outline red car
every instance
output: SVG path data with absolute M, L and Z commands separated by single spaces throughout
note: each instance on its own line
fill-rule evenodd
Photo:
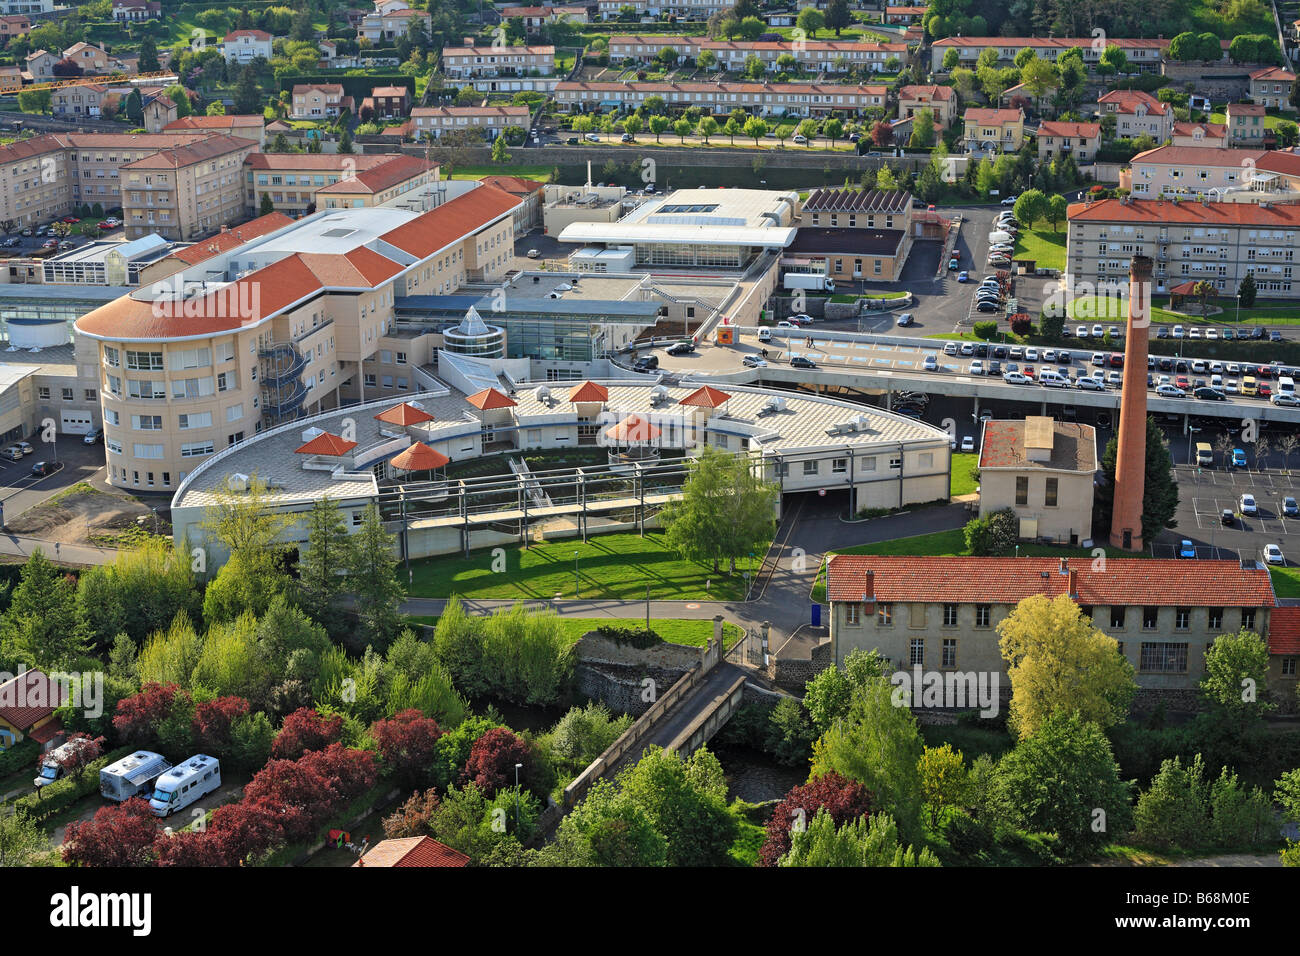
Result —
M 1031 380 L 1035 379 L 1035 371 L 1033 366 L 1025 366 L 1021 369 L 1021 373 Z
M 1273 374 L 1273 369 L 1269 366 L 1260 366 L 1257 370 L 1258 377 L 1263 378 L 1270 378 Z
M 69 217 L 64 217 L 61 221 L 66 224 L 76 224 L 82 222 L 79 218 L 72 216 L 67 216 Z
M 1123 366 L 1123 355 L 1119 353 L 1112 353 L 1109 357 L 1109 363 L 1111 367 L 1119 368 Z
M 1260 382 L 1257 387 L 1257 394 L 1261 397 L 1269 398 L 1272 394 L 1271 387 L 1266 383 Z
M 98 229 L 106 231 L 116 228 L 117 227 L 106 222 L 101 221 L 97 226 Z
M 1184 376 L 1177 376 L 1175 379 L 1175 384 L 1178 389 L 1187 390 L 1190 388 L 1190 381 Z

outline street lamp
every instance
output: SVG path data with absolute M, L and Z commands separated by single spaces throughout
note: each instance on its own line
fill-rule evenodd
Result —
M 1235 295 L 1236 301 L 1236 321 L 1239 326 L 1240 314 L 1241 294 L 1239 293 Z
M 518 835 L 520 827 L 519 790 L 519 773 L 523 763 L 515 763 L 515 787 L 516 835 Z
M 575 583 L 575 598 L 579 597 L 579 582 L 578 559 L 578 551 L 575 549 L 573 553 L 574 557 Z

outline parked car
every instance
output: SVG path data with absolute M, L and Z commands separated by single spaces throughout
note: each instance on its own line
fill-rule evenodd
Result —
M 957 281 L 960 283 L 965 283 L 970 281 L 969 272 L 967 271 L 960 271 L 957 276 Z
M 1003 375 L 1004 384 L 1023 385 L 1032 384 L 1030 379 L 1024 375 L 1018 372 L 1008 372 Z
M 1187 539 L 1182 539 L 1179 546 L 1178 557 L 1194 559 L 1196 556 L 1196 550 L 1191 540 Z
M 87 445 L 93 445 L 103 440 L 103 432 L 102 428 L 94 428 L 83 436 L 83 443 Z
M 937 358 L 934 354 L 927 354 L 923 362 L 923 369 L 926 371 L 938 371 L 939 368 Z
M 43 461 L 39 461 L 33 465 L 31 472 L 34 476 L 43 477 L 54 473 L 57 469 L 56 463 L 47 462 Z
M 536 259 L 540 258 L 540 251 L 535 248 L 528 250 L 526 254 L 527 258 L 532 259 Z
M 673 344 L 666 349 L 666 354 L 676 356 L 687 355 L 695 352 L 695 344 L 691 341 L 681 341 Z
M 1221 525 L 1230 527 L 1235 525 L 1235 514 L 1229 509 L 1223 509 L 1221 512 Z
M 1267 544 L 1264 549 L 1264 558 L 1267 563 L 1275 565 L 1284 565 L 1286 562 L 1283 554 L 1280 548 L 1277 544 Z
M 790 361 L 790 365 L 795 368 L 812 369 L 818 368 L 812 360 L 802 356 L 793 356 Z
M 1156 394 L 1161 397 L 1168 398 L 1181 398 L 1185 397 L 1185 392 L 1173 385 L 1159 385 L 1156 389 Z
M 1247 460 L 1244 450 L 1240 448 L 1235 448 L 1232 450 L 1231 463 L 1233 467 L 1247 467 Z
M 1282 507 L 1282 511 L 1285 517 L 1300 517 L 1300 508 L 1295 497 L 1288 496 L 1283 498 Z
M 985 300 L 977 303 L 976 310 L 983 313 L 999 312 L 999 306 L 996 302 Z
M 1243 514 L 1252 516 L 1257 515 L 1258 511 L 1256 500 L 1253 494 L 1247 493 L 1242 495 L 1239 500 L 1239 511 Z
M 975 452 L 975 444 L 973 436 L 963 436 L 961 442 L 961 446 L 960 450 L 963 452 Z
M 914 324 L 914 316 L 910 313 L 903 313 L 898 316 L 896 325 L 900 327 L 907 327 Z

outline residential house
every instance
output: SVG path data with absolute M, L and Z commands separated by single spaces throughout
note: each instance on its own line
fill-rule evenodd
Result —
M 410 110 L 410 92 L 407 86 L 384 86 L 374 88 L 369 99 L 375 117 L 385 119 L 403 118 Z
M 1258 103 L 1229 103 L 1226 108 L 1226 120 L 1230 141 L 1233 146 L 1258 147 L 1272 144 L 1275 140 L 1275 136 L 1266 124 L 1267 115 L 1265 106 Z
M 1040 163 L 1049 162 L 1055 158 L 1071 154 L 1078 163 L 1093 163 L 1100 148 L 1101 134 L 1101 123 L 1044 121 L 1039 126 L 1037 137 L 1038 158 Z
M 8 15 L 0 17 L 0 39 L 7 39 L 29 33 L 31 29 L 31 22 L 29 17 L 25 15 Z
M 1141 704 L 1161 700 L 1195 707 L 1197 684 L 1204 674 L 1205 652 L 1221 634 L 1243 629 L 1267 635 L 1276 600 L 1268 572 L 1261 566 L 1243 567 L 1241 561 L 1109 558 L 1102 567 L 1089 558 L 931 557 L 836 555 L 828 562 L 827 593 L 830 604 L 831 660 L 840 666 L 852 650 L 878 650 L 890 670 L 917 668 L 943 673 L 995 673 L 1006 688 L 1006 665 L 999 648 L 998 627 L 1025 598 L 1068 596 L 1090 622 L 1117 642 L 1119 652 L 1133 665 Z
M 907 85 L 900 89 L 898 95 L 898 119 L 906 119 L 923 109 L 930 109 L 934 116 L 936 130 L 947 129 L 957 119 L 957 98 L 955 89 L 949 86 L 933 85 Z
M 100 84 L 78 84 L 80 85 L 62 87 L 51 90 L 51 114 L 58 117 L 99 117 L 104 100 L 108 94 L 108 87 Z
M 222 51 L 227 63 L 247 64 L 259 57 L 269 61 L 273 54 L 273 38 L 270 33 L 255 29 L 242 29 L 230 32 L 224 37 Z
M 427 11 L 411 9 L 405 0 L 375 0 L 373 11 L 366 14 L 357 28 L 357 40 L 366 39 L 373 44 L 389 43 L 397 39 L 408 35 L 412 23 L 417 21 L 421 23 L 426 37 L 431 35 L 431 16 Z
M 26 55 L 24 63 L 27 72 L 33 83 L 47 82 L 57 79 L 52 68 L 60 61 L 60 57 L 41 48 Z
M 529 107 L 523 106 L 438 106 L 434 107 L 414 107 L 411 112 L 412 127 L 411 134 L 417 141 L 427 138 L 438 139 L 448 132 L 465 132 L 478 129 L 488 141 L 494 140 L 508 125 L 528 129 L 530 117 Z
M 1269 656 L 1268 686 L 1273 693 L 1281 713 L 1295 713 L 1298 705 L 1296 689 L 1300 664 L 1300 607 L 1278 605 L 1271 614 L 1267 637 Z
M 193 115 L 173 120 L 164 127 L 163 132 L 198 132 L 221 133 L 256 142 L 261 150 L 264 146 L 268 128 L 262 115 L 221 114 L 216 116 L 204 115 Z
M 942 72 L 944 57 L 949 49 L 957 50 L 960 65 L 971 69 L 985 49 L 994 49 L 998 54 L 1000 67 L 1012 66 L 1016 57 L 1022 50 L 1031 49 L 1038 57 L 1054 61 L 1065 49 L 1076 48 L 1082 53 L 1085 70 L 1094 70 L 1106 45 L 1116 45 L 1126 54 L 1131 72 L 1160 72 L 1171 40 L 1164 38 L 1140 38 L 1108 37 L 1105 44 L 1099 44 L 1094 37 L 987 37 L 955 36 L 936 40 L 931 46 L 931 72 Z
M 921 22 L 927 12 L 927 6 L 886 6 L 884 16 L 884 23 L 892 25 L 908 25 Z
M 464 854 L 426 836 L 384 839 L 370 849 L 353 864 L 353 868 L 378 867 L 463 867 L 469 865 L 470 858 Z
M 706 21 L 714 14 L 730 10 L 733 5 L 724 0 L 654 0 L 643 7 L 645 15 L 655 18 L 670 16 L 679 21 Z M 599 18 L 604 21 L 616 20 L 621 17 L 623 8 L 627 6 L 626 0 L 597 0 L 596 6 Z
M 353 98 L 344 94 L 342 84 L 297 84 L 292 88 L 290 117 L 297 120 L 320 120 L 337 117 L 345 110 L 351 110 L 353 106 Z
M 148 99 L 143 106 L 143 126 L 150 133 L 160 133 L 171 123 L 177 119 L 178 107 L 169 97 L 159 94 Z
M 1176 121 L 1173 126 L 1171 146 L 1180 147 L 1206 147 L 1222 149 L 1228 148 L 1227 124 L 1209 123 L 1199 123 Z
M 1099 466 L 1095 430 L 1091 425 L 1057 421 L 1045 416 L 1027 416 L 1022 420 L 991 420 L 984 423 L 980 451 L 980 517 L 986 517 L 996 511 L 1012 509 L 1019 520 L 1019 537 L 1030 540 L 1050 539 L 1073 547 L 1092 537 L 1094 486 Z
M 386 161 L 344 177 L 337 182 L 316 191 L 317 209 L 377 207 L 396 199 L 406 193 L 426 187 L 433 181 L 438 165 L 420 157 L 403 155 L 383 154 Z
M 161 18 L 161 2 L 157 0 L 112 0 L 111 13 L 112 19 L 119 22 L 136 22 Z
M 967 153 L 1016 152 L 1024 141 L 1024 112 L 1021 108 L 1009 109 L 977 108 L 967 108 L 964 114 L 964 148 Z
M 85 75 L 95 75 L 108 71 L 112 57 L 103 48 L 82 41 L 74 44 L 63 51 L 63 57 L 79 66 Z
M 1291 90 L 1296 81 L 1296 74 L 1284 67 L 1270 66 L 1250 73 L 1249 96 L 1254 104 L 1290 112 L 1296 111 L 1290 100 Z
M 1175 117 L 1172 105 L 1159 101 L 1141 90 L 1115 90 L 1103 94 L 1098 100 L 1099 111 L 1103 116 L 1110 115 L 1116 118 L 1115 136 L 1119 138 L 1137 138 L 1143 135 L 1150 135 L 1158 144 L 1171 137 Z
M 15 92 L 21 89 L 23 85 L 23 76 L 21 68 L 15 65 L 0 66 L 0 93 L 6 93 Z
M 900 278 L 914 238 L 912 223 L 912 196 L 904 190 L 867 190 L 829 188 L 814 190 L 803 205 L 799 228 L 793 243 L 784 250 L 783 260 L 799 260 L 808 265 L 824 266 L 827 275 L 842 280 L 895 281 Z
M 43 752 L 58 744 L 64 739 L 64 727 L 54 711 L 67 700 L 67 688 L 63 683 L 48 676 L 40 670 L 24 670 L 0 685 L 0 751 L 6 750 L 29 737 L 40 744 Z

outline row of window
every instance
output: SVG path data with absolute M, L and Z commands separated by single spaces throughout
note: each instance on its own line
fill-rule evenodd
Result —
M 1128 606 L 1110 606 L 1109 630 L 1127 630 Z M 1141 610 L 1141 630 L 1155 630 L 1159 625 L 1160 606 L 1143 606 Z M 879 602 L 875 604 L 877 626 L 892 626 L 894 622 L 894 607 L 893 603 Z M 926 627 L 927 604 L 920 603 L 908 604 L 910 612 L 909 627 Z M 975 628 L 991 628 L 991 604 L 975 604 Z M 957 627 L 960 605 L 955 603 L 944 603 L 942 607 L 943 627 Z M 1174 607 L 1175 630 L 1190 630 L 1192 608 L 1188 607 Z M 857 626 L 862 623 L 863 604 L 849 601 L 846 605 L 846 625 Z M 1207 608 L 1207 628 L 1211 630 L 1223 629 L 1224 607 Z M 1251 631 L 1255 627 L 1256 613 L 1253 608 L 1242 608 L 1240 614 L 1240 627 Z M 1093 607 L 1082 606 L 1080 610 L 1084 617 L 1089 619 L 1093 618 Z
M 37 386 L 38 400 L 47 401 L 51 400 L 51 388 L 48 386 Z M 69 402 L 75 401 L 75 390 L 71 387 L 63 387 L 61 390 L 61 400 Z M 97 400 L 97 389 L 89 388 L 83 390 L 83 401 L 92 402 Z

